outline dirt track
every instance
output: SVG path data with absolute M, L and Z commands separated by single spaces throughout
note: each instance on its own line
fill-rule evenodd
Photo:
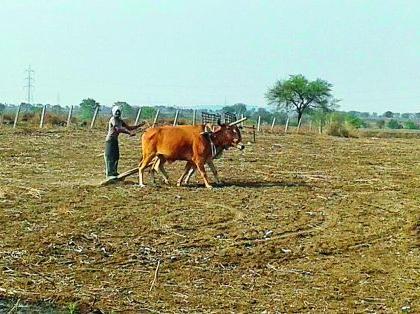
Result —
M 17 298 L 29 302 L 48 300 L 63 306 L 76 301 L 82 312 L 95 308 L 105 311 L 208 312 L 374 312 L 420 312 L 420 182 L 420 139 L 345 139 L 312 135 L 293 135 L 266 134 L 258 137 L 257 143 L 248 145 L 244 152 L 229 151 L 215 163 L 225 184 L 212 190 L 204 189 L 200 179 L 194 179 L 189 187 L 177 188 L 174 184 L 184 165 L 179 163 L 167 166 L 173 186 L 150 185 L 143 189 L 138 188 L 134 177 L 121 184 L 104 187 L 96 186 L 103 178 L 103 131 L 17 131 L 1 129 L 0 161 L 4 168 L 0 175 L 0 298 Z M 137 164 L 139 153 L 137 140 L 122 137 L 120 171 L 131 168 Z M 152 284 L 158 262 L 157 282 Z

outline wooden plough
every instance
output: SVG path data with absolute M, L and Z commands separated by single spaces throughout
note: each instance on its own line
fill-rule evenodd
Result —
M 117 177 L 112 178 L 108 178 L 100 183 L 100 186 L 104 186 L 110 184 L 120 181 L 124 180 L 127 177 L 136 173 L 138 173 L 138 167 L 136 167 L 118 175 Z

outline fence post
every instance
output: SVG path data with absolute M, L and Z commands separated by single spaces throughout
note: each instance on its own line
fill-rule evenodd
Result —
M 257 129 L 258 132 L 260 132 L 260 126 L 261 120 L 261 116 L 258 116 Z
M 285 128 L 284 132 L 287 133 L 288 129 L 289 121 L 289 117 L 287 117 Z
M 44 122 L 46 111 L 46 105 L 44 105 L 41 113 L 41 116 L 39 128 L 43 128 Z
M 99 111 L 99 105 L 97 105 L 95 109 L 93 117 L 91 123 L 90 128 L 92 129 L 95 123 L 97 116 L 97 115 Z
M 194 109 L 193 112 L 192 125 L 195 125 L 196 123 L 196 109 Z
M 161 109 L 157 109 L 156 113 L 152 127 L 154 127 L 157 122 L 160 110 Z
M 20 114 L 21 105 L 19 105 L 17 109 L 15 117 L 14 122 L 13 128 L 16 128 L 18 120 L 19 112 Z
M 179 113 L 179 110 L 176 110 L 175 116 L 174 119 L 173 126 L 176 126 L 177 124 L 178 117 Z
M 135 121 L 135 123 L 133 124 L 137 125 L 140 118 L 141 113 L 142 109 L 142 107 L 138 107 L 140 108 L 138 109 Z
M 73 109 L 73 105 L 71 105 L 69 109 L 69 111 L 67 119 L 67 127 L 69 127 L 71 122 L 71 120 Z
M 275 124 L 276 118 L 277 117 L 273 117 L 272 125 L 271 126 L 271 130 L 273 130 Z
M 301 126 L 302 118 L 303 117 L 301 117 L 298 122 L 297 130 L 299 131 Z
M 256 138 L 255 125 L 252 125 L 253 135 L 253 142 L 255 143 L 256 142 Z
M 242 121 L 240 125 L 242 126 L 240 127 L 244 127 L 244 121 Z M 241 114 L 241 119 L 245 118 L 244 117 L 244 114 Z

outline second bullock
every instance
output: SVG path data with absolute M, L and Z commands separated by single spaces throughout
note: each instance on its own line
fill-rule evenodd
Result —
M 245 118 L 229 124 L 220 124 L 214 127 L 213 131 L 207 132 L 204 125 L 194 126 L 178 126 L 174 127 L 170 126 L 157 127 L 146 130 L 142 137 L 142 159 L 139 165 L 139 186 L 144 187 L 144 172 L 146 168 L 151 166 L 157 171 L 159 170 L 163 176 L 166 183 L 170 181 L 164 168 L 164 162 L 173 162 L 178 160 L 187 161 L 184 173 L 178 181 L 179 186 L 183 180 L 187 181 L 192 172 L 197 169 L 203 179 L 204 183 L 207 188 L 211 188 L 204 166 L 207 163 L 219 182 L 217 172 L 212 161 L 215 156 L 223 150 L 232 147 L 236 147 L 242 150 L 244 146 L 242 142 L 241 134 L 237 124 L 245 120 Z

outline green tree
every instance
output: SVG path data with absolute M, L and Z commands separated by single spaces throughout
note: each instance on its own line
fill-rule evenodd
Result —
M 64 112 L 64 108 L 63 108 L 59 105 L 53 105 L 51 108 L 51 112 L 55 114 L 63 114 Z
M 149 119 L 153 119 L 156 113 L 156 109 L 153 107 L 147 106 L 143 106 L 142 109 L 141 115 L 142 119 L 146 119 L 145 120 Z
M 272 114 L 276 119 L 276 123 L 278 126 L 278 124 L 282 125 L 286 123 L 287 119 L 287 113 L 283 111 L 277 111 Z
M 409 113 L 403 113 L 402 115 L 401 113 L 401 118 L 406 119 L 407 119 L 407 120 L 411 118 L 411 114 Z
M 384 117 L 389 118 L 393 118 L 393 113 L 390 111 L 386 111 L 383 115 Z
M 388 128 L 393 129 L 398 129 L 402 128 L 402 127 L 399 122 L 395 119 L 392 119 L 388 121 L 387 126 Z
M 99 107 L 99 102 L 98 104 L 95 100 L 91 98 L 86 98 L 88 99 L 83 99 L 79 106 L 80 106 L 80 115 L 83 120 L 88 120 L 92 119 L 94 112 L 97 107 Z
M 273 115 L 266 109 L 264 108 L 258 108 L 256 112 L 255 111 L 254 115 L 256 121 L 260 115 L 261 118 L 261 122 L 271 123 Z
M 239 116 L 243 114 L 244 116 L 247 110 L 247 108 L 245 104 L 241 103 L 237 103 L 232 106 L 234 110 L 235 113 L 239 115 Z
M 333 98 L 331 92 L 332 85 L 326 81 L 321 79 L 317 79 L 314 81 L 309 81 L 302 75 L 291 75 L 288 80 L 281 80 L 276 82 L 274 86 L 267 91 L 266 98 L 270 104 L 275 105 L 279 109 L 294 110 L 297 114 L 298 120 L 299 122 L 304 112 L 311 108 L 313 109 L 323 107 L 328 107 Z
M 117 101 L 119 102 L 115 102 L 115 105 L 120 107 L 121 109 L 122 116 L 125 118 L 131 118 L 134 116 L 135 112 L 134 108 L 126 102 L 122 101 Z
M 5 110 L 6 106 L 4 104 L 0 104 L 0 114 L 4 114 L 3 113 Z
M 22 102 L 20 105 L 20 110 L 22 113 L 26 113 L 33 112 L 36 107 L 37 106 L 30 105 L 32 104 Z
M 227 112 L 236 114 L 240 116 L 242 114 L 244 114 L 245 115 L 247 111 L 246 105 L 242 103 L 238 103 L 231 106 L 224 106 L 222 109 L 223 112 Z

